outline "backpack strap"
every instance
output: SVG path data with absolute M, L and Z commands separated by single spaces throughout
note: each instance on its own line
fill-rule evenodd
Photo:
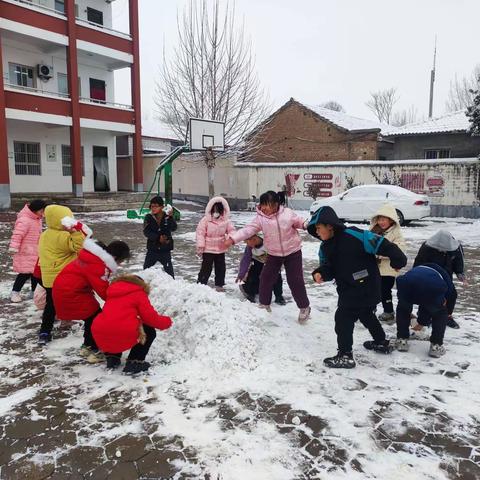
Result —
M 363 245 L 365 252 L 369 254 L 376 255 L 384 239 L 385 238 L 372 232 L 367 230 L 359 231 L 350 228 L 346 228 L 345 232 L 361 241 Z

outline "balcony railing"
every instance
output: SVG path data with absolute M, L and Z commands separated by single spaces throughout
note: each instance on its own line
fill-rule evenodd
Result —
M 33 1 L 25 0 L 13 0 L 17 3 L 19 3 L 25 5 L 29 7 L 34 7 L 37 9 L 42 10 L 49 13 L 58 15 L 64 17 L 66 17 L 65 13 L 61 11 L 48 7 L 44 5 L 40 4 L 38 0 L 31 0 Z
M 100 24 L 76 17 L 76 20 L 77 24 L 93 28 L 98 29 L 101 31 L 106 31 L 104 32 L 119 36 L 126 39 L 131 39 L 131 35 L 127 33 L 116 30 L 112 28 L 107 27 L 104 25 Z
M 11 84 L 6 81 L 4 85 L 6 90 L 10 89 L 13 90 L 18 90 L 23 91 L 27 93 L 38 95 L 68 99 L 70 98 L 69 94 L 66 94 L 58 92 L 53 92 L 41 90 L 37 88 L 32 87 L 28 87 L 15 84 Z
M 130 105 L 123 104 L 112 102 L 108 102 L 101 100 L 94 99 L 85 97 L 80 97 L 80 101 L 84 103 L 88 103 L 90 104 L 102 106 L 119 109 L 129 111 L 133 111 L 133 107 Z

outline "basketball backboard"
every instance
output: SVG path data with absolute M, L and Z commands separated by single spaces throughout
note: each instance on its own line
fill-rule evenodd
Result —
M 189 143 L 191 151 L 202 151 L 210 148 L 214 151 L 224 151 L 225 147 L 224 142 L 224 138 L 225 126 L 224 122 L 194 118 L 190 118 L 189 125 Z

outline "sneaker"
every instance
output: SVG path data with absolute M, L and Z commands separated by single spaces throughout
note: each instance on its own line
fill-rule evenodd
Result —
M 23 299 L 19 292 L 12 291 L 12 292 L 10 296 L 10 301 L 14 303 L 18 303 L 22 302 Z
M 455 329 L 459 329 L 460 327 L 460 325 L 454 320 L 452 316 L 449 316 L 446 325 L 449 327 Z
M 339 352 L 335 356 L 326 358 L 323 361 L 324 365 L 330 368 L 342 368 L 349 369 L 353 368 L 357 365 L 354 360 L 352 352 L 345 353 Z
M 386 340 L 381 343 L 376 343 L 376 342 L 372 340 L 373 341 L 368 341 L 364 342 L 363 346 L 368 350 L 373 350 L 376 352 L 380 353 L 389 354 L 393 351 L 393 347 L 391 344 L 389 340 Z
M 442 345 L 435 344 L 431 343 L 429 351 L 429 356 L 434 358 L 438 358 L 442 356 L 446 353 L 446 348 Z
M 98 350 L 93 350 L 90 354 L 86 359 L 88 363 L 93 364 L 100 363 L 105 361 L 105 357 L 104 353 Z
M 34 298 L 34 291 L 30 290 L 26 297 L 26 298 L 30 300 Z
M 311 307 L 309 305 L 308 307 L 300 309 L 298 317 L 298 323 L 303 324 L 305 324 L 309 318 L 310 316 L 311 311 Z
M 401 352 L 407 352 L 409 349 L 409 344 L 407 339 L 397 339 L 395 345 L 396 349 Z
M 284 296 L 278 296 L 280 297 L 276 297 L 274 303 L 283 306 L 287 303 L 283 297 Z
M 215 286 L 215 291 L 220 292 L 218 293 L 222 293 L 226 291 L 225 290 L 223 286 Z
M 52 335 L 48 333 L 40 333 L 38 337 L 38 339 L 37 344 L 43 346 L 49 343 L 52 339 Z
M 138 360 L 127 360 L 126 364 L 123 370 L 124 373 L 129 374 L 137 374 L 143 372 L 147 372 L 150 367 L 151 366 L 149 362 Z
M 244 285 L 240 284 L 239 287 L 239 288 L 243 295 L 248 301 L 252 303 L 256 303 L 255 299 L 255 295 L 249 294 L 245 291 Z
M 87 358 L 92 352 L 92 351 L 91 347 L 84 345 L 83 344 L 80 348 L 79 353 L 80 356 L 84 358 Z
M 107 369 L 111 369 L 111 370 L 115 369 L 120 366 L 121 362 L 121 360 L 118 356 L 106 355 L 106 365 Z
M 266 305 L 260 304 L 257 306 L 261 309 L 263 309 L 270 313 L 271 313 L 272 310 L 271 309 L 270 305 Z
M 378 319 L 382 322 L 386 323 L 386 324 L 390 325 L 395 323 L 395 315 L 393 312 L 389 313 L 388 312 L 384 312 L 378 316 Z

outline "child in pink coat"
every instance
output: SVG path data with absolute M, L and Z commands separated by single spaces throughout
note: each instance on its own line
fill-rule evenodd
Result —
M 37 199 L 24 206 L 22 210 L 18 213 L 11 239 L 9 248 L 9 252 L 13 254 L 13 268 L 17 275 L 11 293 L 10 300 L 15 303 L 21 302 L 22 298 L 20 292 L 26 281 L 31 280 L 32 296 L 38 282 L 32 275 L 38 259 L 38 244 L 40 235 L 42 231 L 42 219 L 46 205 L 45 201 Z
M 298 318 L 299 323 L 304 323 L 308 320 L 310 313 L 309 301 L 304 282 L 301 246 L 301 239 L 297 229 L 306 229 L 305 220 L 300 217 L 292 210 L 283 206 L 285 199 L 283 192 L 276 193 L 272 191 L 267 191 L 260 196 L 260 202 L 255 219 L 247 226 L 229 235 L 226 246 L 230 246 L 251 237 L 258 232 L 263 231 L 265 248 L 268 252 L 268 256 L 260 277 L 259 297 L 260 307 L 269 310 L 272 297 L 272 291 L 281 269 L 284 264 L 288 284 L 296 303 L 300 310 Z
M 226 270 L 225 259 L 225 253 L 227 249 L 225 242 L 228 234 L 234 231 L 233 225 L 229 219 L 230 209 L 228 203 L 223 197 L 218 196 L 212 198 L 208 203 L 205 210 L 205 215 L 198 224 L 196 231 L 196 243 L 197 255 L 202 256 L 202 263 L 197 282 L 203 284 L 207 284 L 214 265 L 215 270 L 215 287 L 217 291 L 223 291 L 223 287 L 225 283 L 225 274 Z

